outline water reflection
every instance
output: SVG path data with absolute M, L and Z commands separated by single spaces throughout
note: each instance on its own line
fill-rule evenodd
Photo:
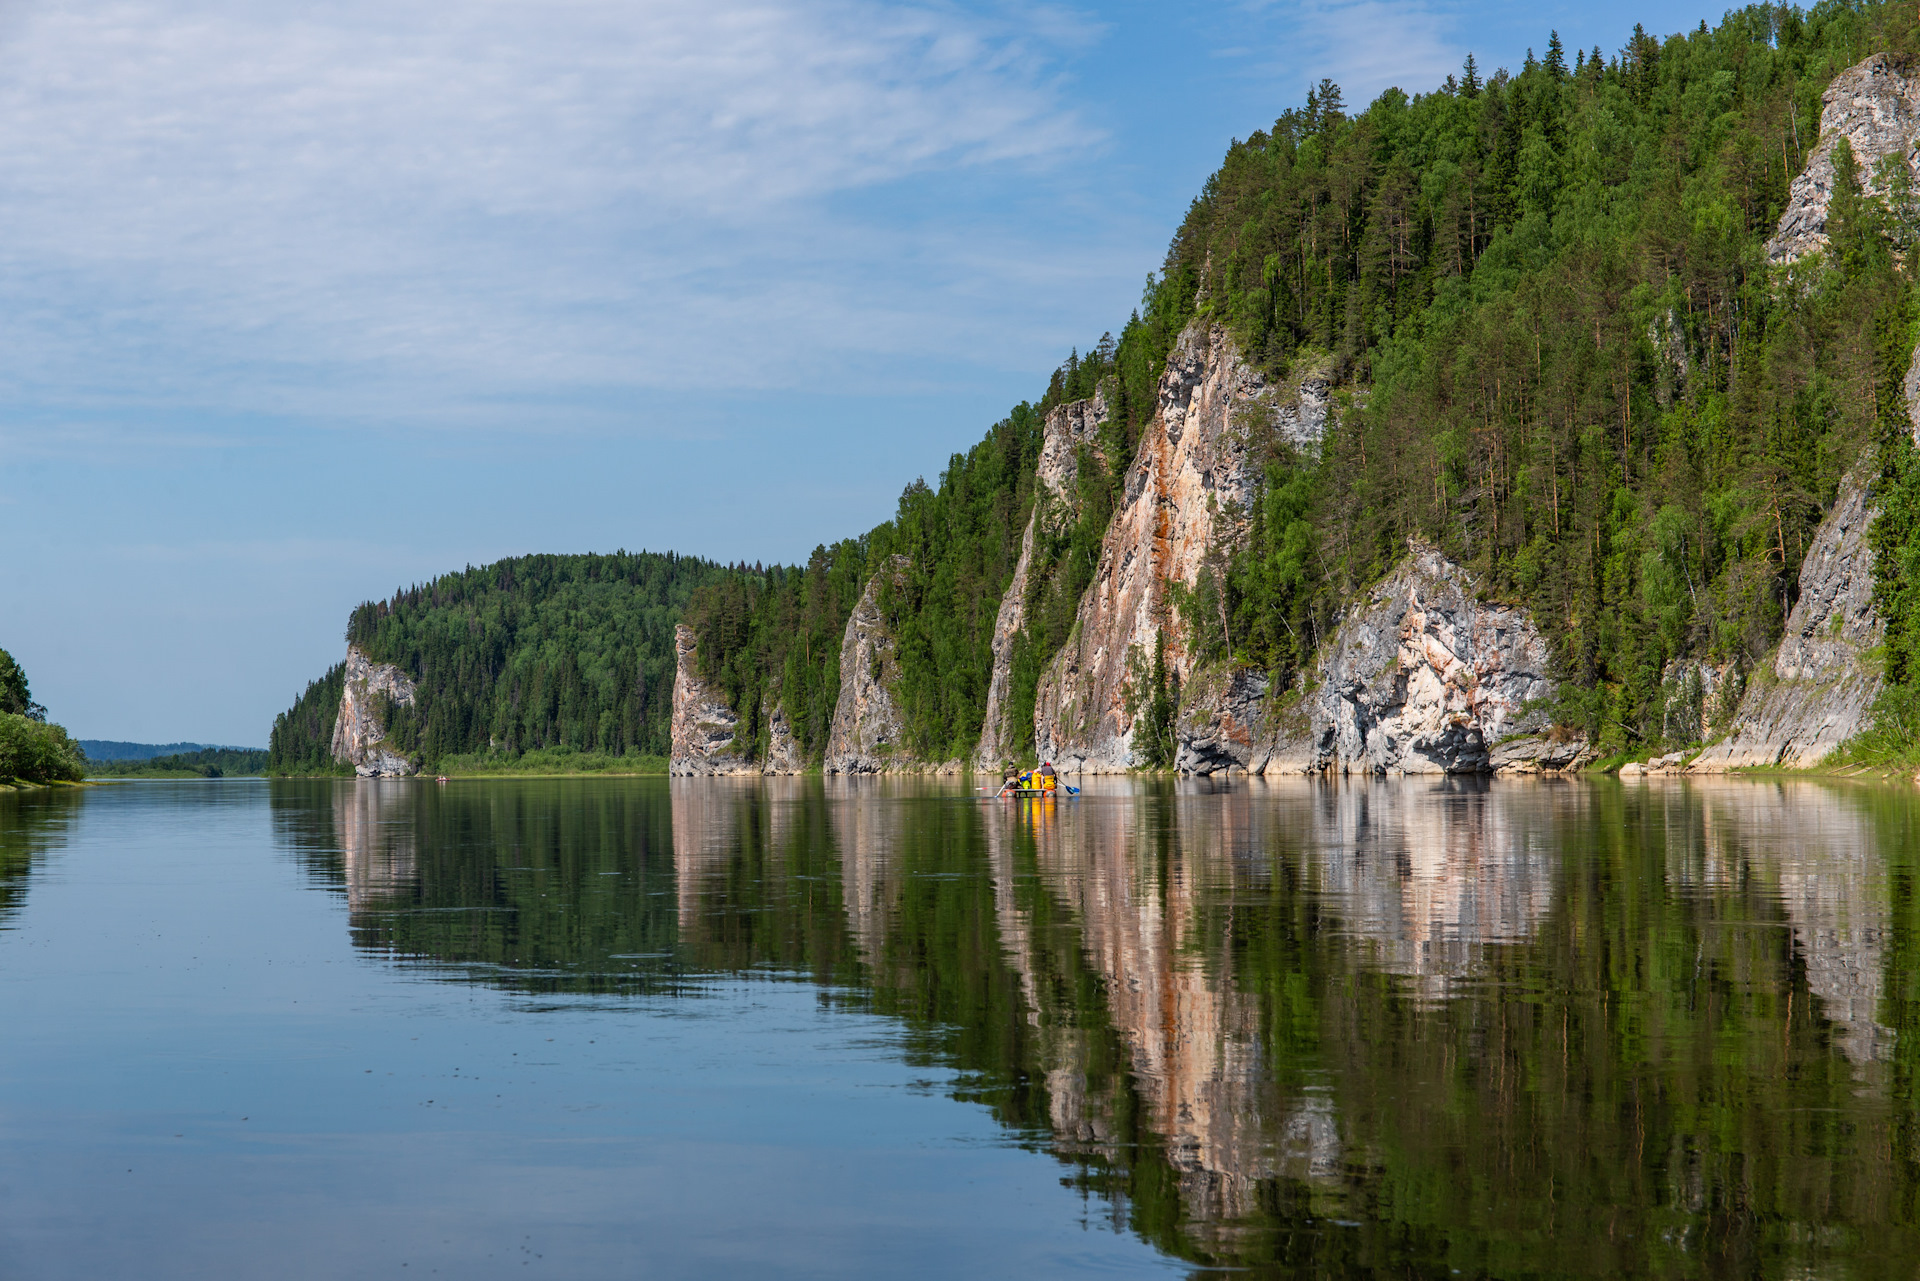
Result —
M 997 804 L 930 783 L 795 778 L 431 786 L 367 782 L 275 791 L 282 838 L 347 899 L 360 946 L 519 990 L 678 990 L 703 973 L 794 975 L 901 1021 L 910 1058 L 958 1070 L 957 1095 L 984 1104 L 1016 1138 L 1052 1153 L 1111 1217 L 1177 1257 L 1278 1273 L 1754 1273 L 1910 1271 L 1920 1156 L 1912 1065 L 1915 801 L 1904 793 L 1730 780 L 1701 784 L 1239 781 L 1231 786 L 1107 783 L 1073 803 Z
M 0 929 L 8 928 L 9 921 L 22 907 L 31 872 L 49 850 L 62 843 L 80 811 L 84 795 L 77 789 L 58 788 L 0 792 Z

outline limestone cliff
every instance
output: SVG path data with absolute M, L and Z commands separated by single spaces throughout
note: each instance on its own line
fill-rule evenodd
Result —
M 1184 629 L 1169 605 L 1168 583 L 1193 584 L 1209 554 L 1223 554 L 1244 538 L 1258 464 L 1252 436 L 1277 429 L 1278 399 L 1263 377 L 1244 362 L 1225 329 L 1197 319 L 1179 336 L 1159 383 L 1157 411 L 1126 474 L 1121 504 L 1103 542 L 1098 569 L 1077 614 L 1073 634 L 1042 676 L 1035 712 L 1038 753 L 1071 770 L 1121 771 L 1133 764 L 1132 722 L 1125 705 L 1130 653 L 1149 654 L 1164 628 L 1169 672 L 1183 681 L 1194 667 Z M 1296 404 L 1293 430 L 1304 432 Z
M 381 714 L 381 702 L 391 706 L 412 706 L 416 692 L 413 680 L 397 666 L 372 662 L 356 645 L 348 645 L 344 689 L 335 725 L 331 748 L 334 760 L 353 765 L 359 777 L 398 777 L 415 773 L 415 764 L 385 743 L 387 729 Z
M 1788 616 L 1785 635 L 1770 661 L 1750 678 L 1730 734 L 1697 756 L 1692 769 L 1712 773 L 1747 766 L 1810 767 L 1867 726 L 1882 683 L 1880 665 L 1868 653 L 1880 643 L 1885 624 L 1873 606 L 1872 553 L 1865 536 L 1875 513 L 1867 464 L 1863 462 L 1842 484 L 1834 505 L 1819 527 L 1800 569 L 1798 598 Z
M 684 776 L 728 775 L 757 772 L 752 762 L 734 746 L 739 719 L 722 698 L 699 678 L 697 668 L 697 639 L 692 628 L 682 623 L 676 629 L 676 667 L 670 731 L 669 774 Z
M 1872 494 L 1873 456 L 1870 451 L 1844 480 L 1801 565 L 1797 597 L 1786 622 L 1785 635 L 1770 659 L 1748 681 L 1729 734 L 1697 756 L 1691 768 L 1706 773 L 1752 766 L 1810 767 L 1867 726 L 1884 678 L 1874 651 L 1885 631 L 1874 605 L 1872 553 L 1865 536 L 1877 511 Z M 1802 174 L 1792 183 L 1789 204 L 1767 249 L 1772 260 L 1786 263 L 1827 245 L 1825 229 L 1834 180 L 1833 149 L 1841 137 L 1846 137 L 1869 189 L 1874 188 L 1873 169 L 1884 158 L 1895 158 L 1920 175 L 1920 152 L 1914 141 L 1920 129 L 1920 81 L 1905 63 L 1878 53 L 1837 76 L 1824 95 L 1820 137 Z M 1916 352 L 1904 384 L 1915 441 L 1920 443 L 1920 350 Z
M 766 695 L 763 704 L 763 719 L 768 728 L 768 749 L 762 764 L 762 773 L 770 775 L 786 775 L 803 773 L 805 766 L 804 756 L 779 695 L 779 687 L 777 681 Z
M 992 646 L 993 659 L 981 740 L 974 759 L 981 769 L 994 769 L 1013 753 L 1012 745 L 1022 737 L 1008 721 L 1014 639 L 1026 626 L 1025 606 L 1036 534 L 1044 529 L 1056 532 L 1079 518 L 1077 485 L 1081 450 L 1092 450 L 1105 461 L 1098 442 L 1098 430 L 1107 419 L 1108 407 L 1103 393 L 1094 397 L 1058 406 L 1047 416 L 1037 471 L 1034 504 L 1026 526 L 1014 572 L 998 610 Z
M 1479 773 L 1496 767 L 1495 749 L 1506 740 L 1539 743 L 1531 751 L 1504 751 L 1497 763 L 1507 768 L 1554 753 L 1538 736 L 1547 729 L 1546 712 L 1526 705 L 1554 693 L 1546 642 L 1525 609 L 1486 602 L 1471 574 L 1430 547 L 1418 547 L 1343 620 L 1321 652 L 1310 707 L 1322 764 L 1342 772 L 1386 774 Z
M 845 774 L 876 773 L 907 765 L 904 721 L 895 704 L 890 687 L 897 674 L 896 643 L 882 611 L 879 598 L 883 576 L 890 575 L 896 584 L 903 583 L 907 559 L 895 556 L 891 564 L 872 577 L 847 621 L 841 654 L 841 685 L 825 755 L 825 772 Z
M 1916 132 L 1920 132 L 1920 80 L 1909 76 L 1909 68 L 1887 54 L 1876 54 L 1835 77 L 1824 95 L 1819 137 L 1803 169 L 1791 185 L 1788 205 L 1767 248 L 1770 261 L 1787 263 L 1827 246 L 1826 224 L 1835 178 L 1833 151 L 1840 137 L 1846 138 L 1855 156 L 1862 182 L 1872 191 L 1874 166 L 1885 157 L 1896 157 L 1920 177 L 1920 150 L 1915 147 Z

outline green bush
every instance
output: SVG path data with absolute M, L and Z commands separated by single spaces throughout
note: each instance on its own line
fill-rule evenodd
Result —
M 33 782 L 78 781 L 84 776 L 86 765 L 85 753 L 68 735 L 64 728 L 12 713 L 0 712 L 0 778 L 18 778 Z

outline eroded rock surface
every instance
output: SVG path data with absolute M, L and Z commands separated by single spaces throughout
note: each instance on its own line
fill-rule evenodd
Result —
M 676 668 L 670 732 L 669 774 L 684 776 L 726 775 L 757 772 L 752 762 L 734 747 L 739 719 L 720 696 L 698 677 L 697 638 L 691 627 L 681 623 L 676 629 Z
M 1025 606 L 1035 539 L 1043 524 L 1055 532 L 1079 518 L 1079 464 L 1083 449 L 1101 455 L 1098 432 L 1109 412 L 1104 394 L 1058 406 L 1047 417 L 1037 469 L 1036 499 L 1026 527 L 1012 578 L 999 607 L 992 646 L 993 659 L 980 744 L 974 756 L 978 768 L 991 770 L 1013 755 L 1013 744 L 1022 738 L 1008 721 L 1014 639 L 1026 626 Z
M 1180 681 L 1190 676 L 1193 664 L 1182 626 L 1168 606 L 1168 583 L 1193 584 L 1209 554 L 1222 555 L 1244 537 L 1257 474 L 1249 438 L 1271 427 L 1275 412 L 1269 384 L 1243 361 L 1226 331 L 1197 319 L 1179 337 L 1158 387 L 1158 409 L 1127 472 L 1121 504 L 1104 538 L 1096 576 L 1078 610 L 1073 634 L 1043 675 L 1036 703 L 1037 752 L 1071 771 L 1118 772 L 1134 763 L 1133 722 L 1125 707 L 1130 653 L 1151 654 L 1157 633 L 1165 629 L 1167 669 Z
M 823 765 L 827 773 L 877 773 L 906 766 L 905 725 L 889 689 L 897 674 L 896 644 L 878 601 L 883 577 L 890 574 L 896 584 L 903 583 L 908 560 L 896 556 L 892 564 L 873 576 L 851 614 L 845 630 L 841 655 L 841 685 Z
M 373 662 L 357 646 L 350 644 L 347 651 L 345 683 L 331 746 L 333 759 L 353 765 L 359 777 L 399 777 L 415 773 L 414 763 L 385 743 L 387 730 L 378 706 L 383 698 L 391 706 L 411 706 L 417 694 L 413 680 L 398 666 Z
M 1882 686 L 1881 666 L 1867 654 L 1880 643 L 1885 625 L 1873 605 L 1872 551 L 1865 538 L 1875 513 L 1868 466 L 1864 462 L 1845 479 L 1801 566 L 1798 599 L 1788 616 L 1785 634 L 1771 662 L 1750 678 L 1730 734 L 1698 755 L 1691 768 L 1705 773 L 1752 766 L 1810 767 L 1870 724 L 1872 705 Z
M 803 773 L 805 766 L 805 758 L 780 698 L 777 682 L 766 696 L 763 715 L 769 731 L 768 751 L 762 765 L 762 772 L 771 775 L 786 775 Z
M 1835 77 L 1824 95 L 1819 138 L 1803 169 L 1791 185 L 1788 205 L 1767 248 L 1769 259 L 1784 264 L 1827 247 L 1826 225 L 1835 181 L 1833 151 L 1840 137 L 1846 138 L 1856 159 L 1862 184 L 1875 191 L 1874 168 L 1882 158 L 1895 157 L 1920 176 L 1920 151 L 1915 148 L 1915 134 L 1920 131 L 1920 81 L 1910 75 L 1910 68 L 1885 54 L 1876 54 Z
M 1307 702 L 1322 767 L 1341 772 L 1386 774 L 1475 773 L 1539 763 L 1563 750 L 1545 737 L 1547 714 L 1526 704 L 1552 695 L 1548 646 L 1526 610 L 1485 602 L 1469 572 L 1431 548 L 1418 547 L 1347 616 L 1320 653 L 1317 680 Z

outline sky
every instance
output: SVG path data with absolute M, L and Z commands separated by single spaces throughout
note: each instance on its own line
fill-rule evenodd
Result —
M 1567 46 L 1617 52 L 1637 22 L 1666 35 L 1720 12 L 1656 0 L 1638 5 L 1397 0 L 1079 5 L 773 0 L 17 0 L 0 7 L 0 634 L 51 715 L 77 737 L 264 745 L 274 716 L 341 655 L 351 607 L 458 567 L 531 552 L 669 549 L 731 561 L 791 561 L 888 518 L 904 485 L 938 471 L 1019 401 L 1039 396 L 1054 365 L 1125 323 L 1187 206 L 1232 140 L 1269 125 L 1325 75 L 1356 109 L 1388 87 L 1427 92 L 1473 52 L 1483 72 L 1517 66 L 1557 28 Z

